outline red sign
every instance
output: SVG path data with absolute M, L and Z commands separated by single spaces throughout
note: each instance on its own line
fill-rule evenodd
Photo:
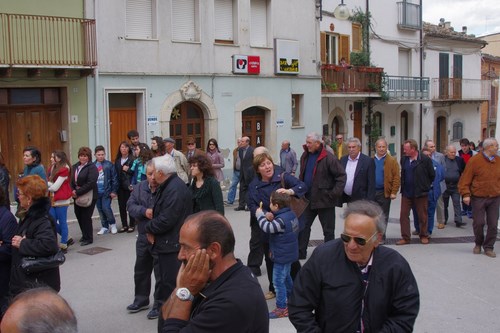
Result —
M 238 74 L 260 74 L 260 56 L 235 55 L 233 55 L 233 73 Z

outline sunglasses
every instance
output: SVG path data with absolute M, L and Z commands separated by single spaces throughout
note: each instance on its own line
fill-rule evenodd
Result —
M 373 239 L 373 237 L 378 233 L 377 231 L 367 239 L 360 237 L 354 237 L 343 233 L 342 232 L 340 236 L 343 242 L 348 243 L 353 239 L 355 243 L 361 246 L 365 246 L 367 242 Z

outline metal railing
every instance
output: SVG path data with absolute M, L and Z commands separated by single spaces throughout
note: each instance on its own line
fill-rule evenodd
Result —
M 484 101 L 490 99 L 490 91 L 491 81 L 489 80 L 470 79 L 450 78 L 439 79 L 434 77 L 432 80 L 432 91 L 431 100 L 444 101 Z
M 396 3 L 398 6 L 398 26 L 409 29 L 419 29 L 422 27 L 422 23 L 420 15 L 420 5 L 406 2 L 406 1 Z
M 419 77 L 397 76 L 387 76 L 386 81 L 386 85 L 385 89 L 387 93 L 389 100 L 398 101 L 414 101 L 429 100 L 429 95 L 430 79 L 425 77 L 421 78 Z
M 322 80 L 322 93 L 335 92 L 355 93 L 364 92 L 373 92 L 380 93 L 381 91 L 382 77 L 383 68 L 373 67 L 365 67 L 361 66 L 357 67 L 345 67 L 327 64 L 321 66 Z
M 19 66 L 88 67 L 93 67 L 97 65 L 97 45 L 95 25 L 95 20 L 63 17 L 43 16 L 0 13 L 0 65 Z

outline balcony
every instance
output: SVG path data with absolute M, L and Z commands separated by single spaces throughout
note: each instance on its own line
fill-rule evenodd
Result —
M 428 78 L 413 77 L 401 76 L 387 76 L 386 81 L 385 90 L 388 95 L 389 101 L 396 101 L 400 102 L 409 101 L 407 102 L 424 101 L 429 100 L 429 93 L 430 79 Z
M 406 1 L 396 3 L 398 6 L 398 27 L 403 29 L 418 30 L 422 29 L 422 23 L 420 15 L 420 5 L 406 2 Z
M 435 78 L 432 81 L 432 91 L 431 100 L 437 102 L 446 102 L 479 101 L 485 101 L 490 99 L 490 91 L 491 81 L 489 80 L 470 79 L 450 78 L 441 79 Z
M 72 68 L 92 68 L 97 66 L 97 45 L 95 25 L 95 20 L 74 18 L 30 15 L 10 14 L 0 13 L 0 67 L 49 68 L 59 69 Z
M 349 68 L 345 67 L 327 64 L 321 66 L 322 80 L 322 93 L 325 94 L 337 93 L 344 94 L 358 94 L 375 93 L 376 97 L 380 96 L 381 89 L 383 68 L 358 66 Z

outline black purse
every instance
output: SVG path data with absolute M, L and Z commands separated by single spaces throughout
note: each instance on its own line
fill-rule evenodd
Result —
M 50 256 L 44 257 L 32 257 L 26 256 L 21 258 L 20 267 L 25 274 L 29 274 L 36 273 L 46 270 L 50 269 L 55 268 L 61 265 L 65 262 L 65 254 L 60 250 L 55 254 Z

